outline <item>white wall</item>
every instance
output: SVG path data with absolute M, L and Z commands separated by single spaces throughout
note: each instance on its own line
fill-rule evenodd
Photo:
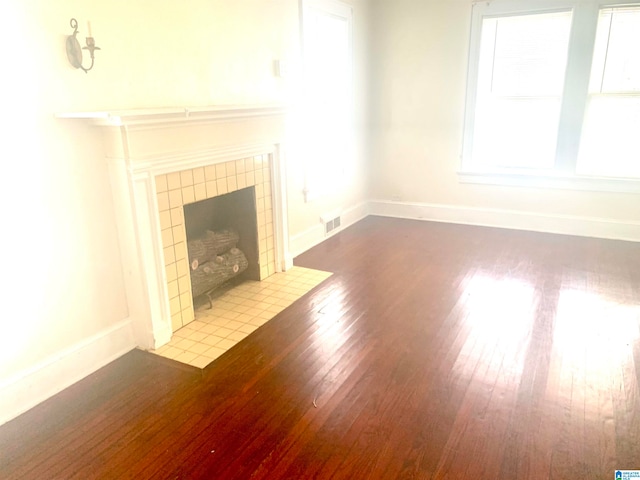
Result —
M 298 0 L 155 0 L 113 0 L 105 3 L 74 0 L 10 0 L 0 5 L 0 15 L 7 20 L 1 34 L 4 64 L 1 94 L 4 162 L 0 190 L 4 229 L 0 251 L 3 283 L 0 352 L 0 424 L 132 347 L 132 337 L 126 333 L 128 314 L 109 182 L 98 133 L 82 124 L 53 118 L 54 112 L 229 104 L 288 103 L 295 101 L 300 55 Z M 337 204 L 348 208 L 365 201 L 364 171 L 343 195 L 310 204 L 304 204 L 298 159 L 288 156 L 291 236 L 299 235 L 318 224 L 318 214 Z M 95 68 L 87 74 L 72 68 L 66 60 L 65 43 L 71 17 L 77 17 L 83 39 L 88 19 L 98 46 Z M 357 50 L 363 55 L 365 43 L 360 14 L 366 15 L 366 0 L 352 0 L 356 10 Z M 288 61 L 293 72 L 286 78 L 277 78 L 272 71 L 275 58 Z M 357 81 L 364 81 L 364 64 L 357 64 Z M 366 91 L 362 89 L 358 104 L 361 108 Z M 358 165 L 363 168 L 363 156 L 359 156 Z
M 374 212 L 430 218 L 467 223 L 491 224 L 570 233 L 640 239 L 640 200 L 637 194 L 591 192 L 553 189 L 508 187 L 459 183 L 457 175 L 462 143 L 466 71 L 471 9 L 471 0 L 374 0 L 372 6 L 371 104 L 373 109 L 372 152 L 374 163 L 371 181 L 371 197 L 377 201 L 372 208 Z

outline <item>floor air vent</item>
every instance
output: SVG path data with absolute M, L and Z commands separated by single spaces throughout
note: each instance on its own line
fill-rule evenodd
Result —
M 342 217 L 338 216 L 334 218 L 325 222 L 325 234 L 329 234 L 332 231 L 341 226 L 341 218 Z

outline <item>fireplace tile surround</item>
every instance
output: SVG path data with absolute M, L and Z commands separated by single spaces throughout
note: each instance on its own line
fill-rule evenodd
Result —
M 172 328 L 174 332 L 194 320 L 193 302 L 191 296 L 190 272 L 187 249 L 183 206 L 192 203 L 253 186 L 255 190 L 259 253 L 260 275 L 261 280 L 276 272 L 272 201 L 271 194 L 271 178 L 270 155 L 257 155 L 252 157 L 159 175 L 155 176 L 155 182 L 165 270 L 169 300 Z

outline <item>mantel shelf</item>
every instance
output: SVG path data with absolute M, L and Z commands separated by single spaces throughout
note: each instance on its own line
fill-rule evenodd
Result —
M 231 106 L 220 105 L 212 106 L 180 107 L 173 107 L 104 111 L 82 112 L 70 112 L 56 113 L 56 117 L 62 119 L 74 119 L 85 120 L 93 125 L 108 126 L 139 126 L 188 122 L 240 120 L 255 117 L 286 114 L 287 108 L 282 104 L 270 104 L 268 105 L 253 105 Z

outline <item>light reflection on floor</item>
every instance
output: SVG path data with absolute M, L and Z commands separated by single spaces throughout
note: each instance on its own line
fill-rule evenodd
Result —
M 460 346 L 454 368 L 458 381 L 466 386 L 470 380 L 474 389 L 482 388 L 489 392 L 496 386 L 510 388 L 519 385 L 527 356 L 538 351 L 547 351 L 544 345 L 535 345 L 539 341 L 552 342 L 550 358 L 539 360 L 548 370 L 549 382 L 572 386 L 567 395 L 577 402 L 581 391 L 607 391 L 621 374 L 618 370 L 624 358 L 628 358 L 635 342 L 640 338 L 640 305 L 626 302 L 626 298 L 612 298 L 583 286 L 573 285 L 561 288 L 556 298 L 543 298 L 533 284 L 521 278 L 492 278 L 489 274 L 475 273 L 466 283 L 460 301 L 465 317 L 461 325 Z M 552 330 L 552 338 L 546 335 Z
M 532 284 L 520 279 L 508 278 L 496 279 L 488 275 L 478 273 L 469 280 L 462 296 L 466 317 L 462 327 L 467 333 L 460 338 L 466 339 L 460 350 L 454 369 L 461 377 L 466 378 L 473 376 L 476 368 L 481 364 L 485 369 L 479 377 L 485 381 L 498 382 L 519 377 L 524 367 L 524 358 L 530 337 L 536 300 L 535 289 Z

